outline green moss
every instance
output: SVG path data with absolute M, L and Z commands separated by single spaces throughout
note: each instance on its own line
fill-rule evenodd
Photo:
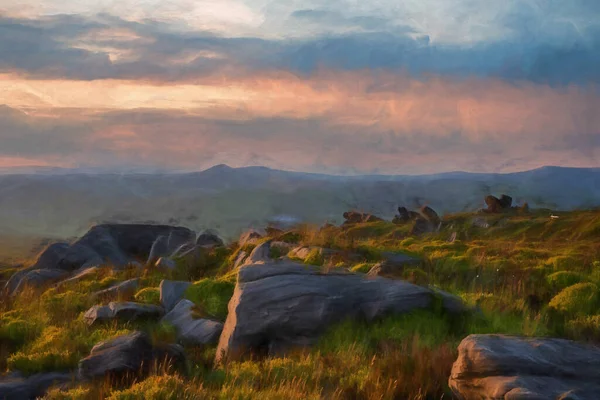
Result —
M 566 315 L 583 316 L 593 314 L 598 311 L 600 304 L 600 293 L 597 286 L 591 283 L 578 283 L 563 290 L 550 301 L 549 306 L 554 309 Z
M 160 304 L 160 290 L 157 288 L 151 287 L 153 288 L 144 288 L 139 291 L 135 294 L 134 299 L 139 302 L 149 304 Z
M 216 318 L 222 320 L 226 318 L 228 310 L 227 309 L 228 304 L 233 294 L 235 284 L 227 280 L 205 278 L 191 285 L 186 291 L 185 298 L 191 300 L 198 307 L 198 311 L 208 317 Z

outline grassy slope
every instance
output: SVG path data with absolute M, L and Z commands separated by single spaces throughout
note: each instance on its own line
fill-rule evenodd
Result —
M 299 228 L 298 242 L 362 252 L 364 260 L 348 263 L 338 260 L 331 267 L 347 267 L 366 272 L 370 263 L 376 262 L 383 250 L 410 252 L 425 257 L 424 266 L 403 271 L 401 277 L 422 284 L 432 284 L 461 295 L 467 302 L 478 306 L 482 313 L 458 317 L 445 315 L 437 309 L 407 315 L 389 317 L 369 326 L 349 320 L 332 328 L 313 349 L 283 358 L 229 363 L 225 366 L 213 366 L 214 346 L 187 349 L 190 360 L 189 370 L 176 372 L 160 370 L 155 375 L 129 387 L 119 387 L 108 382 L 79 386 L 67 391 L 52 390 L 50 398 L 97 398 L 102 395 L 120 399 L 147 398 L 241 398 L 294 399 L 315 398 L 382 399 L 401 398 L 416 399 L 448 397 L 447 378 L 460 340 L 469 333 L 499 333 L 558 336 L 600 342 L 600 211 L 582 211 L 559 214 L 560 219 L 550 220 L 548 212 L 541 211 L 529 214 L 489 218 L 490 229 L 474 228 L 469 214 L 448 215 L 442 232 L 418 238 L 408 237 L 409 227 L 384 222 L 320 230 L 306 226 Z M 24 293 L 13 302 L 2 302 L 0 325 L 0 368 L 34 373 L 45 370 L 72 369 L 96 342 L 135 329 L 147 329 L 156 341 L 173 341 L 173 329 L 150 322 L 110 324 L 89 329 L 81 320 L 81 313 L 93 304 L 87 295 L 118 280 L 141 274 L 144 289 L 132 296 L 138 301 L 157 302 L 156 289 L 162 278 L 190 279 L 196 282 L 185 295 L 197 304 L 197 314 L 224 320 L 235 281 L 235 271 L 231 271 L 231 262 L 239 251 L 233 244 L 230 249 L 214 251 L 193 265 L 181 264 L 171 273 L 102 270 L 85 281 L 56 290 L 50 289 L 40 296 L 30 292 Z M 450 244 L 446 239 L 456 231 L 458 240 Z M 328 262 L 314 256 L 310 263 Z

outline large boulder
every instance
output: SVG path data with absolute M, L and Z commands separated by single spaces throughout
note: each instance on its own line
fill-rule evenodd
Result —
M 183 298 L 185 293 L 187 289 L 191 284 L 190 282 L 182 281 L 178 281 L 162 280 L 159 285 L 160 297 L 160 302 L 162 306 L 165 310 L 167 312 L 171 311 L 179 301 Z
M 158 306 L 132 302 L 111 302 L 107 305 L 103 306 L 97 305 L 90 308 L 84 315 L 84 319 L 88 325 L 105 322 L 117 319 L 123 321 L 130 321 L 149 318 L 158 318 L 162 316 L 164 312 L 163 308 Z
M 217 342 L 223 328 L 223 323 L 203 318 L 195 318 L 193 311 L 194 303 L 185 299 L 178 302 L 176 306 L 168 313 L 163 317 L 162 322 L 166 322 L 174 326 L 177 332 L 178 341 L 186 344 L 197 345 L 203 345 Z
M 64 385 L 72 380 L 72 376 L 66 373 L 51 372 L 53 373 L 46 373 L 36 374 L 29 377 L 16 377 L 0 378 L 0 399 L 5 400 L 30 400 L 43 397 L 48 389 L 53 386 Z
M 70 246 L 68 243 L 55 243 L 46 247 L 37 257 L 36 261 L 33 266 L 33 269 L 52 269 L 57 267 L 62 259 L 64 258 L 68 251 Z
M 185 361 L 185 356 L 182 348 L 176 345 L 162 346 L 153 346 L 149 336 L 145 333 L 137 331 L 133 333 L 115 338 L 95 345 L 88 356 L 79 361 L 78 371 L 80 379 L 89 380 L 107 377 L 130 377 L 135 378 L 148 373 L 159 364 L 168 363 L 172 365 L 182 365 Z
M 563 339 L 524 338 L 499 335 L 471 335 L 463 339 L 458 348 L 458 358 L 453 366 L 448 385 L 459 399 L 509 399 L 513 400 L 572 399 L 600 399 L 600 348 Z
M 237 284 L 232 298 L 229 303 L 229 312 L 218 346 L 217 361 L 227 358 L 238 358 L 250 353 L 259 352 L 278 353 L 295 346 L 311 345 L 330 326 L 347 318 L 355 318 L 370 321 L 390 313 L 405 313 L 417 309 L 428 308 L 434 304 L 434 299 L 442 297 L 443 305 L 450 311 L 463 311 L 462 304 L 449 296 L 441 297 L 432 290 L 402 281 L 379 278 L 369 278 L 340 269 L 323 273 L 320 268 L 288 261 L 284 262 L 248 265 L 239 269 Z

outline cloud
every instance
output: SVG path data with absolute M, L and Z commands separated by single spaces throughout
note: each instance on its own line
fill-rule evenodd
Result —
M 361 72 L 322 71 L 309 79 L 291 75 L 255 76 L 223 81 L 215 80 L 203 86 L 157 83 L 143 85 L 134 81 L 54 82 L 37 81 L 39 93 L 53 93 L 54 97 L 34 108 L 28 109 L 29 116 L 13 111 L 2 114 L 0 135 L 0 141 L 8 143 L 4 155 L 30 157 L 67 155 L 76 165 L 124 165 L 200 169 L 220 162 L 238 166 L 257 163 L 279 168 L 330 171 L 353 169 L 364 172 L 431 172 L 460 169 L 478 171 L 512 170 L 551 164 L 597 166 L 600 159 L 600 90 L 575 86 L 561 88 L 525 83 L 516 85 L 497 80 L 472 79 L 457 81 L 442 77 L 416 80 L 407 75 Z M 76 92 L 85 93 L 89 100 L 82 97 L 66 101 Z M 20 98 L 15 91 L 7 100 Z M 19 87 L 20 83 L 15 79 L 10 86 Z
M 526 23 L 533 17 L 520 15 L 506 18 L 521 29 L 516 36 L 501 41 L 485 42 L 467 46 L 437 44 L 429 41 L 429 36 L 417 36 L 409 25 L 391 27 L 378 17 L 360 16 L 348 17 L 336 12 L 324 10 L 300 10 L 293 13 L 291 19 L 312 21 L 322 25 L 361 27 L 359 31 L 348 30 L 344 33 L 328 33 L 317 37 L 288 39 L 264 39 L 248 37 L 227 37 L 208 31 L 182 31 L 169 24 L 150 20 L 135 22 L 104 14 L 91 18 L 60 15 L 37 20 L 10 18 L 0 18 L 0 70 L 22 73 L 34 78 L 95 79 L 142 79 L 159 81 L 192 80 L 214 75 L 235 77 L 282 70 L 308 77 L 323 68 L 345 70 L 374 69 L 392 71 L 404 70 L 416 77 L 439 74 L 460 78 L 475 76 L 500 78 L 512 81 L 525 80 L 556 85 L 600 83 L 600 28 L 591 22 L 587 24 L 562 23 L 568 27 L 550 30 Z M 562 41 L 541 33 L 554 32 Z

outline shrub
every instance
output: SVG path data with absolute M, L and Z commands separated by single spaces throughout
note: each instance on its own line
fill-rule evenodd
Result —
M 142 289 L 135 294 L 134 298 L 136 301 L 148 304 L 160 304 L 160 290 L 157 288 L 151 287 L 153 288 L 146 288 Z
M 190 300 L 196 304 L 202 313 L 206 316 L 223 320 L 226 318 L 228 312 L 227 307 L 233 293 L 236 284 L 226 280 L 205 278 L 188 287 L 185 294 L 185 298 Z
M 565 328 L 566 334 L 571 338 L 577 340 L 590 340 L 596 342 L 600 341 L 600 315 L 595 315 L 591 316 L 579 317 L 578 318 L 568 321 Z
M 89 388 L 81 387 L 76 387 L 64 391 L 59 388 L 54 388 L 49 390 L 44 398 L 46 400 L 86 400 L 92 398 Z
M 557 292 L 558 292 L 570 286 L 572 286 L 583 281 L 583 277 L 579 274 L 574 272 L 568 271 L 560 271 L 551 274 L 547 276 L 547 281 L 551 288 Z
M 18 352 L 11 355 L 8 359 L 8 367 L 12 370 L 17 370 L 27 375 L 33 374 L 41 372 L 68 370 L 74 368 L 77 364 L 79 360 L 79 355 L 72 353 L 67 350 L 61 350 L 57 349 L 38 353 L 28 353 Z
M 595 313 L 600 305 L 600 295 L 597 285 L 590 283 L 578 283 L 563 290 L 552 299 L 549 304 L 550 307 L 566 315 L 580 316 L 589 315 Z

